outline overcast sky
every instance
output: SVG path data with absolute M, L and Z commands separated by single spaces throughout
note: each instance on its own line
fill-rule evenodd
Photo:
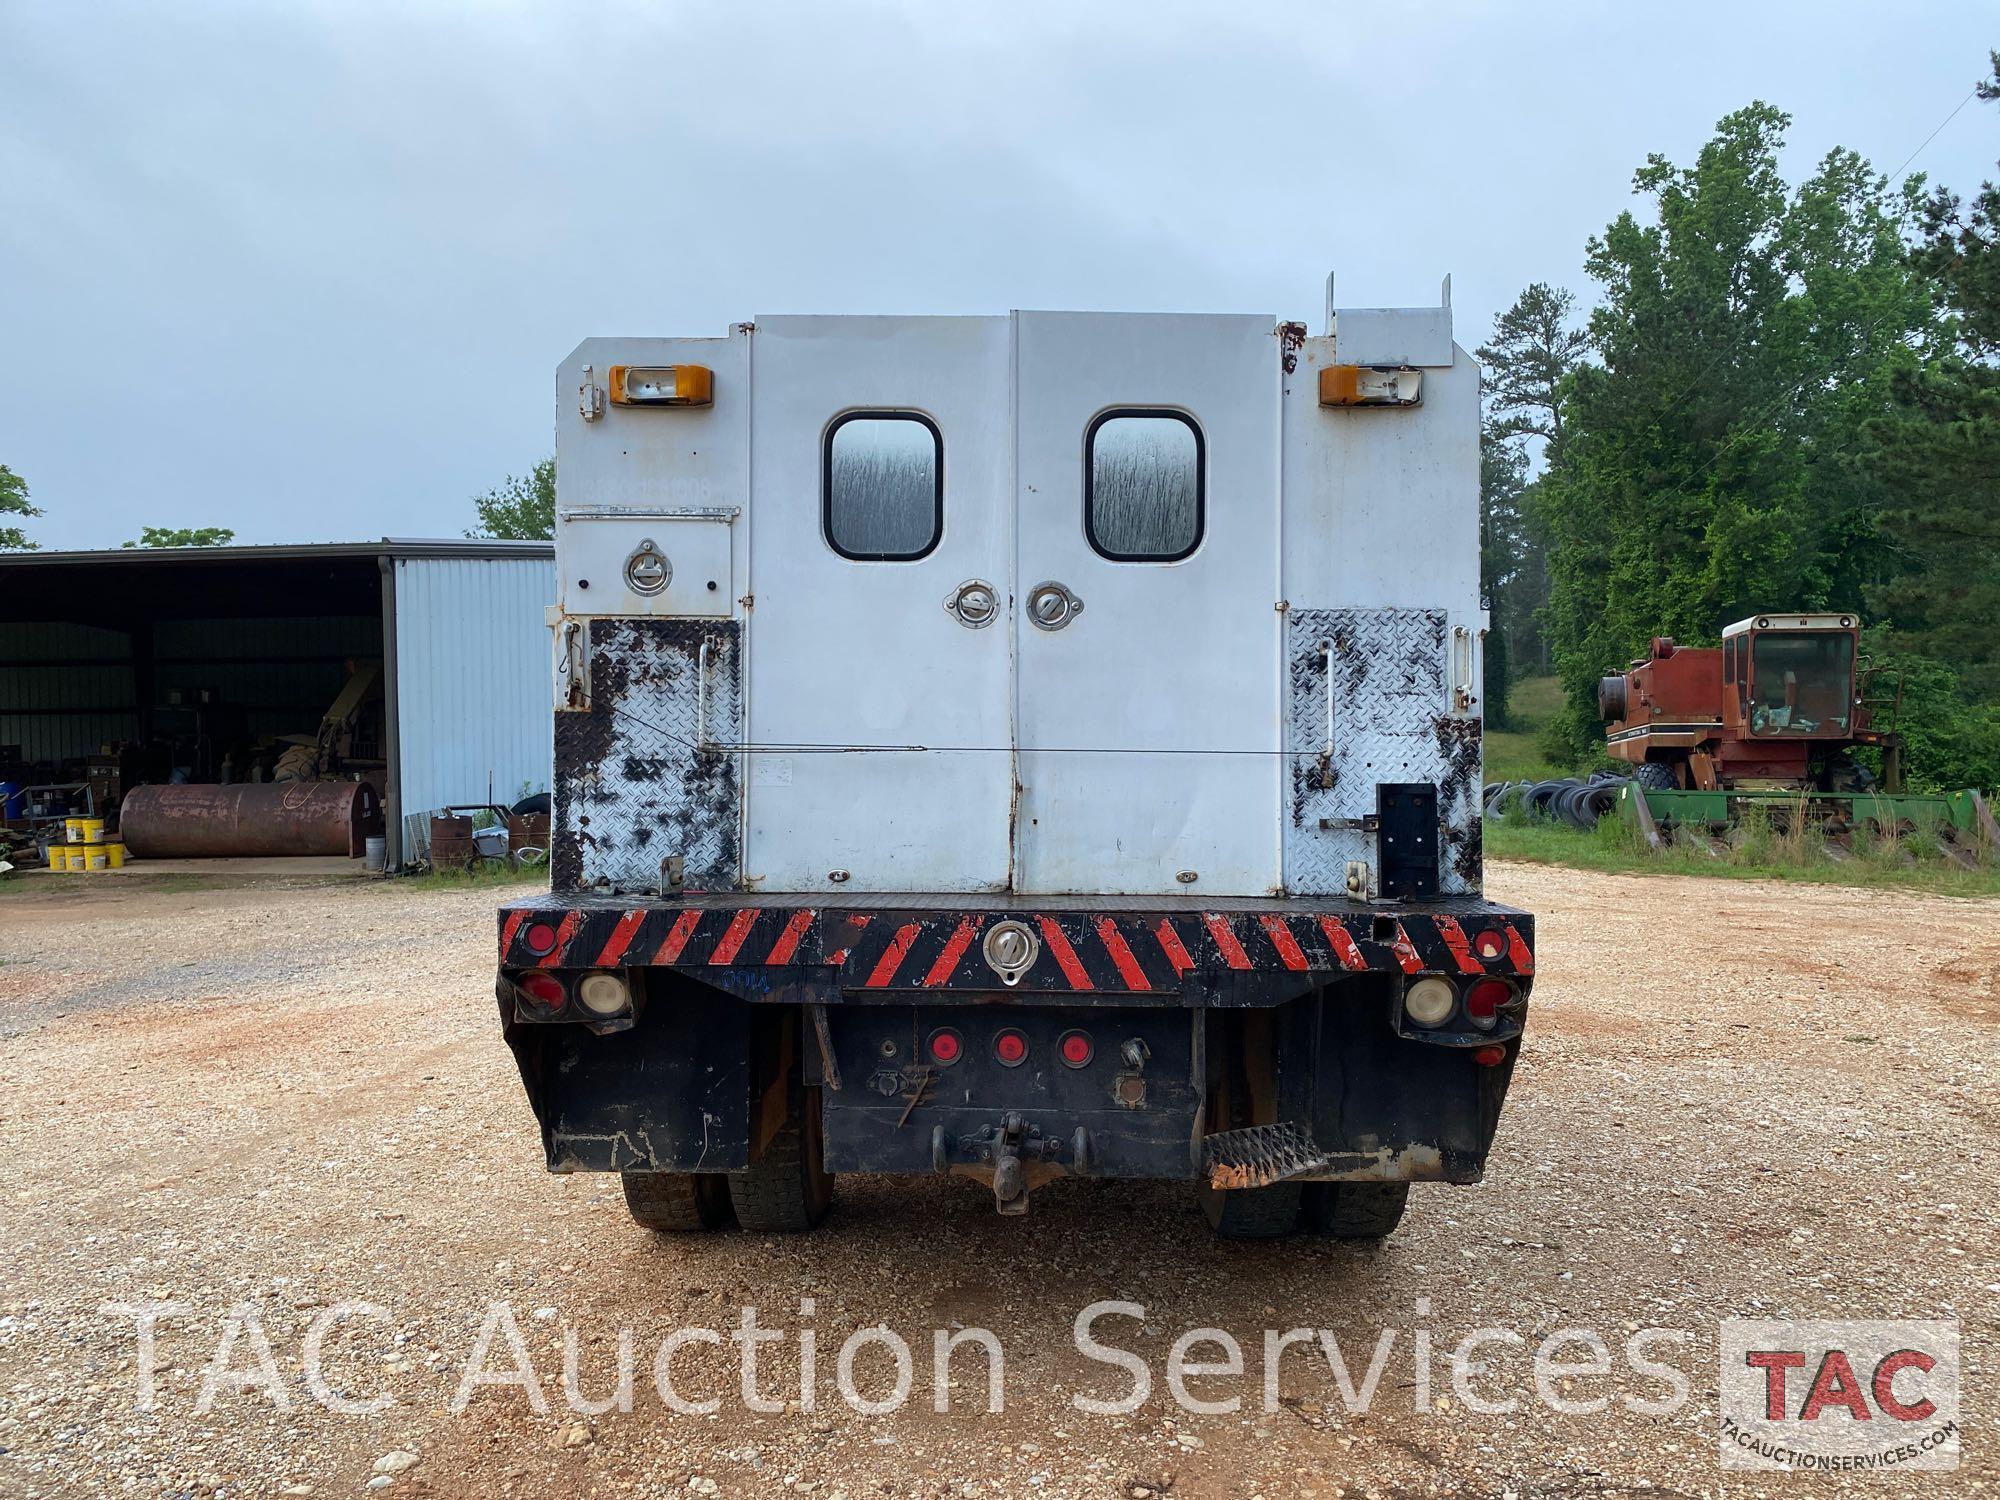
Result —
M 1322 278 L 1336 269 L 1344 305 L 1428 304 L 1451 272 L 1460 342 L 1474 346 L 1522 285 L 1539 277 L 1587 290 L 1582 244 L 1629 202 L 1630 173 L 1649 151 L 1688 161 L 1720 115 L 1758 97 L 1792 112 L 1791 179 L 1839 143 L 1893 170 L 1966 96 L 2000 36 L 1991 4 L 1297 5 L 1134 3 L 833 5 L 210 3 L 72 4 L 0 0 L 0 453 L 48 512 L 30 531 L 45 547 L 111 546 L 146 525 L 229 525 L 243 542 L 458 534 L 471 520 L 470 496 L 551 451 L 556 361 L 588 334 L 720 334 L 730 322 L 774 312 L 1002 312 L 1015 306 L 1256 312 L 1321 324 Z M 2000 157 L 2000 110 L 1974 102 L 1925 148 L 1916 169 L 1966 190 Z

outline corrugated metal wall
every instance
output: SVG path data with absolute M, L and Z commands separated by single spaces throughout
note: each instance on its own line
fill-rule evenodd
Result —
M 242 709 L 250 735 L 313 734 L 346 680 L 345 662 L 379 660 L 382 648 L 379 610 L 369 615 L 162 620 L 153 627 L 156 706 L 172 705 L 177 690 L 183 704 L 195 703 L 199 689 L 213 689 L 218 702 Z M 159 728 L 189 728 L 168 711 Z
M 59 761 L 92 753 L 105 741 L 132 737 L 137 729 L 130 639 L 122 630 L 53 621 L 0 623 L 0 745 L 19 745 L 27 762 Z M 79 661 L 96 661 L 104 664 L 70 665 Z
M 550 648 L 544 610 L 555 598 L 554 565 L 549 559 L 398 559 L 395 566 L 396 666 L 401 804 L 406 858 L 427 847 L 429 813 L 447 805 L 485 801 L 490 780 L 494 801 L 510 805 L 528 792 L 549 790 L 551 782 L 553 719 L 549 672 Z

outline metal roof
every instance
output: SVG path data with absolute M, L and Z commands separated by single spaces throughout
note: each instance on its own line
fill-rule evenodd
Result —
M 33 551 L 0 553 L 0 567 L 60 566 L 115 564 L 180 564 L 310 560 L 348 558 L 435 558 L 484 559 L 553 558 L 554 544 L 548 541 L 518 541 L 483 538 L 384 538 L 377 541 L 354 542 L 149 548 L 139 547 L 76 551 Z

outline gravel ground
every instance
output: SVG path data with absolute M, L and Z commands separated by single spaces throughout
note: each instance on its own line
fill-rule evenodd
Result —
M 489 999 L 493 893 L 368 884 L 186 890 L 19 881 L 0 891 L 0 1135 L 9 1165 L 0 1199 L 0 1493 L 26 1495 L 514 1494 L 1111 1495 L 1679 1494 L 1833 1492 L 1830 1477 L 1724 1474 L 1715 1454 L 1716 1324 L 1725 1316 L 1960 1318 L 1968 1437 L 1959 1473 L 1848 1479 L 1865 1493 L 1963 1493 L 1994 1489 L 1993 1378 L 2000 1282 L 2000 1100 L 1996 1100 L 2000 904 L 1864 891 L 1498 867 L 1492 893 L 1540 913 L 1540 975 L 1522 1064 L 1483 1186 L 1418 1189 L 1399 1235 L 1374 1252 L 1309 1240 L 1246 1246 L 1213 1242 L 1184 1191 L 1160 1185 L 1060 1184 L 1039 1193 L 1028 1218 L 998 1219 L 969 1182 L 844 1180 L 833 1219 L 813 1238 L 658 1240 L 631 1226 L 612 1180 L 548 1175 Z M 1691 1389 L 1677 1413 L 1558 1416 L 1537 1403 L 1524 1354 L 1489 1347 L 1474 1390 L 1523 1403 L 1511 1416 L 1469 1412 L 1441 1370 L 1422 1412 L 1411 1341 L 1446 1349 L 1487 1324 L 1536 1340 L 1563 1326 L 1596 1328 L 1617 1353 L 1634 1330 L 1657 1325 L 1688 1336 L 1656 1353 Z M 760 1387 L 791 1407 L 752 1413 L 736 1395 L 737 1347 L 689 1344 L 672 1366 L 683 1399 L 725 1398 L 717 1415 L 668 1411 L 650 1385 L 651 1356 L 671 1328 L 733 1329 L 746 1303 L 785 1338 L 760 1348 Z M 916 1396 L 893 1415 L 860 1414 L 835 1389 L 835 1354 L 849 1333 L 884 1324 L 915 1348 Z M 461 1415 L 447 1410 L 493 1298 L 505 1301 L 550 1402 L 539 1414 L 518 1386 L 481 1389 Z M 1310 1345 L 1286 1352 L 1264 1411 L 1263 1329 L 1331 1329 L 1358 1376 L 1384 1329 L 1397 1333 L 1373 1408 L 1354 1416 Z M 1237 1413 L 1190 1414 L 1166 1394 L 1168 1346 L 1204 1324 L 1230 1330 L 1246 1345 L 1246 1375 L 1190 1380 L 1196 1398 L 1243 1397 Z M 1107 1297 L 1145 1306 L 1096 1330 L 1152 1369 L 1154 1397 L 1128 1417 L 1084 1414 L 1070 1396 L 1118 1397 L 1128 1377 L 1077 1352 L 1071 1320 Z M 195 1410 L 233 1305 L 254 1306 L 289 1403 L 226 1387 Z M 337 1393 L 394 1396 L 376 1415 L 336 1416 L 306 1395 L 302 1340 L 320 1310 L 347 1300 L 380 1304 L 326 1338 L 326 1377 Z M 1005 1412 L 988 1415 L 978 1350 L 959 1351 L 942 1415 L 931 1410 L 932 1329 L 991 1328 L 1005 1347 Z M 636 1336 L 636 1408 L 579 1417 L 562 1396 L 564 1331 L 574 1328 L 584 1395 L 609 1394 L 621 1326 Z M 160 1326 L 156 1407 L 138 1406 L 135 1326 L 105 1304 L 186 1303 Z M 1572 1379 L 1571 1398 L 1664 1394 L 1620 1357 L 1613 1377 Z M 798 1404 L 801 1331 L 819 1343 L 815 1410 Z M 855 1366 L 864 1396 L 888 1389 L 891 1360 L 878 1345 Z M 256 1369 L 257 1333 L 241 1333 L 227 1367 Z M 485 1368 L 513 1367 L 502 1336 Z

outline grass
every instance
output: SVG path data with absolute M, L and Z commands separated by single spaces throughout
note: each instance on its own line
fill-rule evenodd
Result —
M 1656 851 L 1647 847 L 1635 826 L 1616 816 L 1604 818 L 1594 830 L 1576 830 L 1568 825 L 1511 814 L 1485 821 L 1485 852 L 1491 858 L 1627 874 L 1697 876 L 1916 890 L 1957 897 L 2000 897 L 2000 865 L 1989 855 L 1981 866 L 1970 870 L 1892 840 L 1871 845 L 1857 835 L 1853 856 L 1837 860 L 1816 838 L 1748 826 L 1720 854 L 1678 844 Z
M 541 864 L 516 870 L 503 861 L 481 860 L 469 869 L 435 870 L 382 883 L 383 887 L 397 890 L 418 889 L 456 890 L 489 887 L 510 887 L 536 885 L 546 888 L 548 884 L 548 866 Z
M 1484 737 L 1485 778 L 1488 782 L 1553 779 L 1575 773 L 1550 763 L 1537 745 L 1538 729 L 1560 709 L 1563 698 L 1559 678 L 1549 676 L 1521 679 L 1511 686 L 1507 697 L 1511 721 L 1520 727 L 1512 731 L 1488 732 Z
M 1872 840 L 1858 829 L 1844 859 L 1800 819 L 1786 829 L 1759 815 L 1747 820 L 1719 852 L 1679 843 L 1657 851 L 1648 847 L 1635 825 L 1614 814 L 1590 831 L 1514 811 L 1485 821 L 1485 850 L 1491 858 L 1596 870 L 1610 873 L 1686 875 L 1918 890 L 1935 894 L 1969 897 L 2000 897 L 2000 865 L 1990 850 L 1979 867 L 1968 870 L 1945 858 L 1942 842 L 1934 832 L 1922 829 L 1899 840 Z M 1521 679 L 1509 692 L 1509 706 L 1519 730 L 1485 736 L 1485 775 L 1488 782 L 1553 779 L 1577 773 L 1548 763 L 1536 746 L 1538 728 L 1561 707 L 1561 689 L 1555 677 Z

